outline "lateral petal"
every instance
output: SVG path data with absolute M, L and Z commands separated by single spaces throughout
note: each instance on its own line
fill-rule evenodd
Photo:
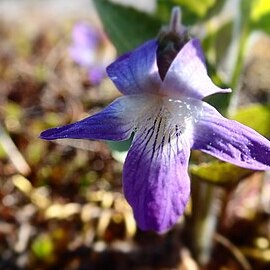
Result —
M 202 116 L 196 125 L 194 135 L 193 149 L 197 149 L 216 157 L 224 161 L 232 163 L 238 166 L 256 170 L 270 170 L 270 141 L 269 141 L 261 135 L 252 129 L 238 122 L 224 118 L 217 110 L 210 105 L 202 101 L 203 105 L 203 109 Z
M 77 122 L 60 127 L 49 129 L 42 132 L 40 136 L 42 139 L 51 140 L 67 138 L 76 139 L 93 139 L 116 140 L 124 140 L 129 138 L 134 129 L 134 124 L 140 111 L 147 105 L 149 100 L 144 95 L 138 95 L 134 96 L 123 96 L 118 98 L 108 106 L 100 112 Z
M 188 174 L 188 161 L 190 153 L 189 142 L 176 130 L 175 134 L 166 131 L 166 123 L 163 122 L 163 118 L 156 118 L 151 126 L 147 126 L 136 133 L 133 143 L 129 151 L 124 165 L 123 176 L 123 185 L 125 197 L 133 209 L 135 218 L 139 227 L 143 230 L 153 230 L 159 232 L 167 230 L 175 224 L 184 210 L 190 194 L 190 182 Z
M 158 90 L 161 84 L 161 80 L 158 73 L 158 69 L 156 61 L 156 54 L 157 44 L 156 40 L 150 40 L 139 47 L 133 51 L 125 54 L 118 58 L 117 60 L 107 67 L 107 73 L 110 78 L 114 83 L 121 93 L 128 95 L 132 94 L 149 93 L 153 93 Z
M 211 80 L 207 73 L 204 56 L 200 43 L 198 39 L 192 39 L 180 50 L 176 57 L 173 61 L 166 75 L 163 83 L 161 92 L 167 96 L 171 96 L 176 98 L 180 98 L 184 96 L 194 98 L 201 99 L 207 96 L 217 93 L 226 93 L 231 92 L 231 89 L 222 89 L 216 86 Z

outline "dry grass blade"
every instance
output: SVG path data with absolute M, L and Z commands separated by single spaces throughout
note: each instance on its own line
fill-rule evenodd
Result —
M 27 175 L 29 174 L 31 170 L 29 166 L 24 158 L 10 137 L 1 125 L 0 123 L 0 143 L 10 160 L 18 171 L 20 173 L 23 175 Z
M 234 245 L 233 243 L 223 236 L 217 233 L 214 236 L 215 241 L 219 243 L 223 246 L 227 248 L 231 253 L 234 257 L 239 263 L 244 270 L 252 270 L 252 268 L 251 266 L 244 255 L 239 248 Z

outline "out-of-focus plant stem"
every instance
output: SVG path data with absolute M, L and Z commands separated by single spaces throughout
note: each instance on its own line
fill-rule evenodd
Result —
M 233 36 L 232 41 L 238 43 L 235 64 L 231 79 L 230 85 L 233 90 L 227 112 L 229 116 L 235 113 L 238 101 L 239 84 L 242 71 L 244 63 L 244 59 L 246 51 L 247 45 L 247 40 L 250 33 L 250 17 L 252 4 L 253 0 L 243 0 L 239 2 L 241 6 L 239 9 L 239 13 L 236 19 L 235 19 Z
M 202 265 L 208 264 L 212 252 L 214 240 L 214 236 L 216 232 L 216 229 L 221 208 L 221 202 L 222 190 L 215 186 L 207 183 L 194 180 L 192 183 L 192 217 L 191 222 L 192 230 L 191 228 L 192 238 L 192 247 L 194 255 L 197 261 Z
M 201 265 L 204 265 L 208 263 L 210 259 L 214 242 L 214 236 L 216 232 L 218 221 L 220 215 L 222 204 L 222 199 L 225 191 L 213 185 L 193 180 L 192 187 L 192 226 L 193 252 L 196 258 Z M 239 16 L 236 18 L 234 27 L 233 42 L 238 42 L 235 64 L 231 79 L 230 85 L 234 90 L 231 96 L 230 103 L 228 107 L 228 114 L 230 115 L 234 113 L 236 109 L 239 87 L 239 82 L 243 66 L 248 37 L 250 32 L 250 14 L 253 1 L 247 0 L 240 1 Z
M 28 164 L 14 143 L 7 132 L 4 129 L 0 122 L 0 143 L 2 146 L 8 157 L 13 164 L 17 171 L 23 175 L 27 175 L 29 174 L 31 170 Z

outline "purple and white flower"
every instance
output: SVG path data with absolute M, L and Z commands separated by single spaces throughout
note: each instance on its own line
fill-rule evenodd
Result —
M 165 35 L 157 40 L 151 40 L 131 52 L 120 57 L 107 68 L 108 75 L 123 95 L 113 102 L 102 111 L 94 115 L 72 124 L 47 130 L 41 133 L 41 138 L 48 140 L 67 138 L 79 139 L 126 140 L 135 132 L 133 141 L 124 164 L 123 175 L 123 186 L 125 197 L 133 209 L 135 218 L 140 228 L 144 230 L 154 230 L 160 232 L 167 230 L 176 223 L 180 215 L 182 215 L 190 195 L 190 181 L 188 173 L 188 165 L 190 154 L 190 149 L 200 150 L 222 160 L 243 167 L 256 170 L 270 170 L 270 142 L 255 131 L 235 121 L 226 119 L 213 107 L 201 99 L 205 97 L 217 93 L 229 93 L 231 89 L 222 89 L 213 84 L 207 73 L 204 56 L 199 40 L 187 38 L 177 22 L 177 13 L 174 9 L 171 27 Z

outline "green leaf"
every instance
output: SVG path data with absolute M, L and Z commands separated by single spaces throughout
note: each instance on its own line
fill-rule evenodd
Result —
M 27 160 L 31 165 L 37 165 L 41 160 L 44 156 L 45 142 L 42 140 L 34 140 L 32 143 L 27 145 L 25 153 Z
M 253 0 L 252 3 L 251 21 L 251 25 L 253 29 L 258 29 L 264 31 L 269 34 L 270 34 L 270 26 L 269 22 L 270 14 L 270 1 L 268 0 Z
M 270 1 L 268 0 L 253 0 L 252 6 L 251 19 L 253 21 L 258 21 L 263 17 L 269 14 L 270 14 Z
M 202 1 L 194 0 L 178 0 L 174 2 L 177 2 L 180 6 L 184 6 L 186 7 L 194 13 L 201 17 L 205 16 L 209 8 L 215 4 L 216 0 L 200 0 Z
M 266 14 L 265 15 L 260 17 L 260 19 L 254 22 L 253 20 L 251 24 L 252 29 L 259 30 L 261 30 L 267 33 L 268 34 L 270 34 L 270 23 L 269 25 L 270 12 Z
M 107 143 L 110 149 L 113 151 L 125 152 L 126 151 L 130 148 L 133 138 L 133 135 L 132 138 L 128 139 L 129 140 L 119 141 L 107 141 Z
M 157 5 L 158 15 L 164 19 L 168 20 L 169 18 L 170 12 L 172 7 L 175 6 L 180 6 L 182 10 L 183 21 L 186 23 L 189 22 L 194 22 L 195 19 L 201 18 L 207 15 L 216 4 L 221 5 L 223 5 L 224 0 L 218 0 L 220 1 L 212 0 L 200 0 L 202 1 L 194 0 L 157 0 Z
M 135 48 L 146 41 L 157 36 L 161 26 L 161 21 L 154 17 L 152 17 L 148 14 L 138 11 L 132 8 L 126 7 L 116 4 L 112 3 L 107 0 L 94 0 L 95 5 L 104 27 L 106 32 L 117 50 L 118 54 L 122 54 Z
M 1 143 L 1 140 L 0 143 L 0 159 L 3 159 L 7 157 L 7 155 Z
M 239 167 L 236 166 L 232 164 L 218 161 L 212 161 L 212 162 L 200 164 L 201 165 L 194 165 L 190 166 L 190 172 L 193 180 L 194 179 L 201 180 L 217 185 L 232 185 L 236 183 L 245 177 L 249 175 L 254 172 L 254 171 Z
M 194 24 L 200 19 L 198 15 L 193 12 L 185 6 L 181 5 L 179 5 L 178 0 L 157 0 L 157 6 L 156 15 L 167 25 L 170 20 L 171 11 L 174 6 L 179 6 L 181 7 L 182 15 L 182 23 L 187 26 L 193 25 Z
M 257 131 L 264 136 L 270 138 L 270 104 L 263 105 L 261 104 L 253 104 L 242 108 L 237 111 L 235 115 L 231 117 L 233 119 L 252 128 Z
M 128 140 L 120 141 L 107 141 L 107 145 L 108 145 L 111 151 L 113 157 L 118 161 L 122 163 L 124 163 L 124 161 L 126 157 L 128 151 L 131 145 L 134 135 L 133 133 L 132 135 Z

